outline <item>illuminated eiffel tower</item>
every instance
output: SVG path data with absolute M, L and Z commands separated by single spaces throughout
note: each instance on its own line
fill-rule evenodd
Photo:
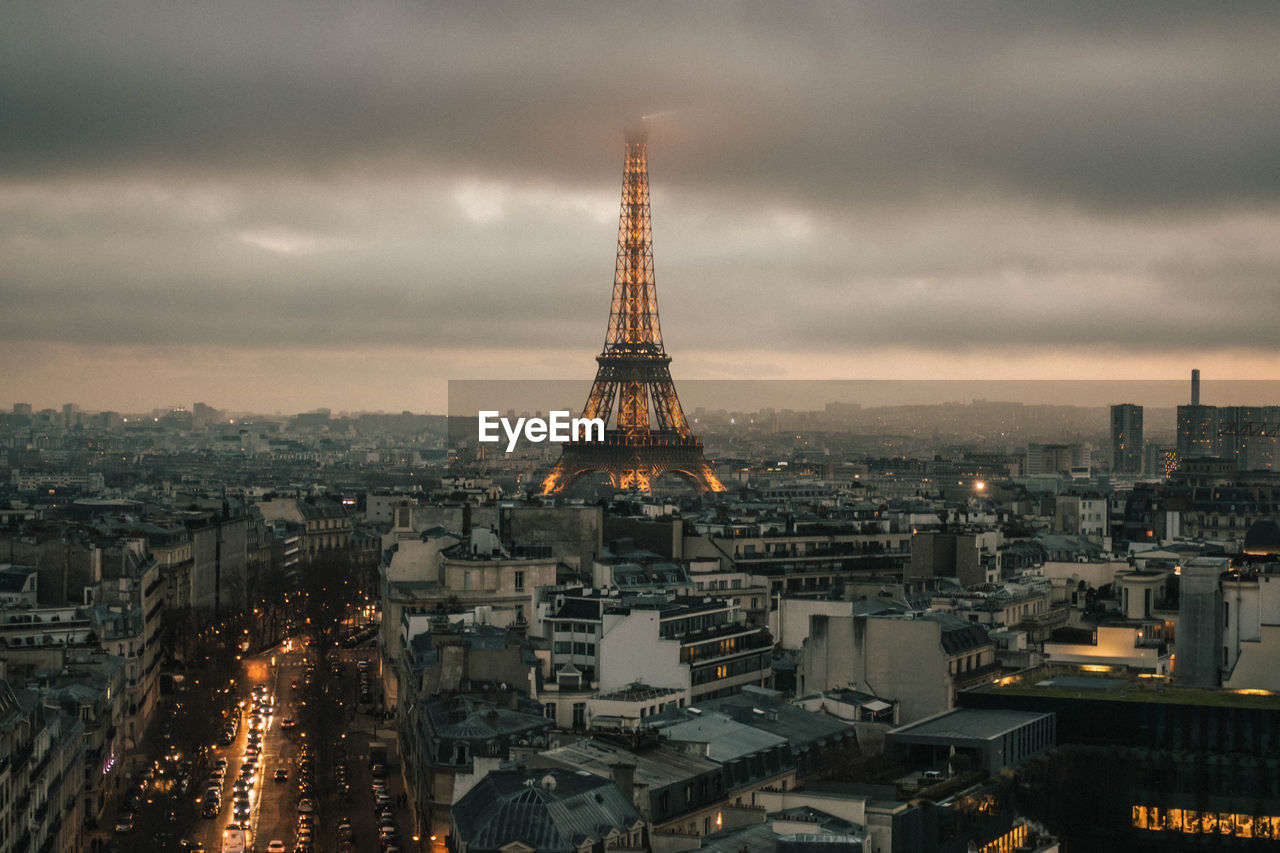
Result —
M 660 331 L 653 263 L 646 139 L 642 131 L 628 135 L 625 145 L 625 165 L 614 288 L 608 328 L 602 353 L 597 358 L 598 372 L 581 417 L 604 419 L 606 427 L 604 441 L 567 443 L 560 458 L 542 483 L 542 495 L 564 492 L 578 477 L 591 472 L 605 474 L 614 488 L 648 491 L 657 478 L 666 473 L 680 474 L 700 490 L 718 492 L 726 490 L 704 458 L 702 443 L 690 430 L 674 387 Z

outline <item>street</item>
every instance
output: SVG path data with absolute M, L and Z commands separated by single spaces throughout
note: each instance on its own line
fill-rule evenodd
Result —
M 157 834 L 115 833 L 108 842 L 121 851 L 190 850 L 221 851 L 225 829 L 239 825 L 234 812 L 238 780 L 244 779 L 241 793 L 247 793 L 246 850 L 263 853 L 272 841 L 281 841 L 286 851 L 382 853 L 387 850 L 416 850 L 398 767 L 386 774 L 385 794 L 392 804 L 388 817 L 396 828 L 385 847 L 380 841 L 383 815 L 376 806 L 369 758 L 372 741 L 389 745 L 394 756 L 395 727 L 356 705 L 359 694 L 359 660 L 377 658 L 373 647 L 335 649 L 329 661 L 340 665 L 331 684 L 341 704 L 342 728 L 332 744 L 314 744 L 305 730 L 303 705 L 309 691 L 308 670 L 315 670 L 315 652 L 298 643 L 287 649 L 284 644 L 242 660 L 233 698 L 240 704 L 238 725 L 230 745 L 217 741 L 206 760 L 209 767 L 225 766 L 222 780 L 211 780 L 207 772 L 191 781 L 186 795 L 150 782 L 147 808 L 174 815 Z M 310 848 L 299 834 L 300 783 L 306 777 L 304 753 L 310 751 L 312 788 L 326 790 L 317 775 L 321 766 L 328 768 L 335 793 L 328 802 L 315 802 Z M 220 804 L 215 815 L 203 817 L 210 787 L 218 789 Z M 349 845 L 342 845 L 337 827 L 344 822 L 350 826 Z M 256 761 L 248 754 L 256 732 L 258 752 Z M 124 814 L 117 802 L 109 814 Z M 278 770 L 284 770 L 285 779 L 275 780 Z M 242 768 L 253 770 L 242 778 Z M 323 762 L 315 759 L 323 751 Z

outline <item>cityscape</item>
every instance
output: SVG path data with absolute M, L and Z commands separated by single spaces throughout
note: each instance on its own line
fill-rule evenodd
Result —
M 0 853 L 1055 853 L 1276 849 L 1280 835 L 1280 365 L 1273 345 L 1280 200 L 1273 178 L 1276 9 L 937 7 L 930 4 L 590 6 L 480 3 L 463 6 L 36 6 L 7 9 L 0 47 L 0 321 Z

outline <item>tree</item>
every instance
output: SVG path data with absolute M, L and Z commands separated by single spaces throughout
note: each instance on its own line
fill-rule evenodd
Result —
M 359 592 L 355 578 L 357 568 L 346 554 L 322 552 L 304 567 L 299 582 L 300 613 L 305 624 L 305 630 L 314 640 L 322 669 L 327 663 L 328 659 L 343 633 L 343 623 L 351 607 L 357 603 Z

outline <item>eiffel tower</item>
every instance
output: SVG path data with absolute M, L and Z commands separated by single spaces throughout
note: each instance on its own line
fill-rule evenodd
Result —
M 566 443 L 559 459 L 542 483 L 542 495 L 562 493 L 579 477 L 590 472 L 605 474 L 615 489 L 649 491 L 653 482 L 666 472 L 681 475 L 702 491 L 724 492 L 725 488 L 703 457 L 703 443 L 691 432 L 674 388 L 660 331 L 653 263 L 646 138 L 642 131 L 627 136 L 615 280 L 608 328 L 602 353 L 597 358 L 598 372 L 582 414 L 583 418 L 602 418 L 606 425 L 604 441 Z

